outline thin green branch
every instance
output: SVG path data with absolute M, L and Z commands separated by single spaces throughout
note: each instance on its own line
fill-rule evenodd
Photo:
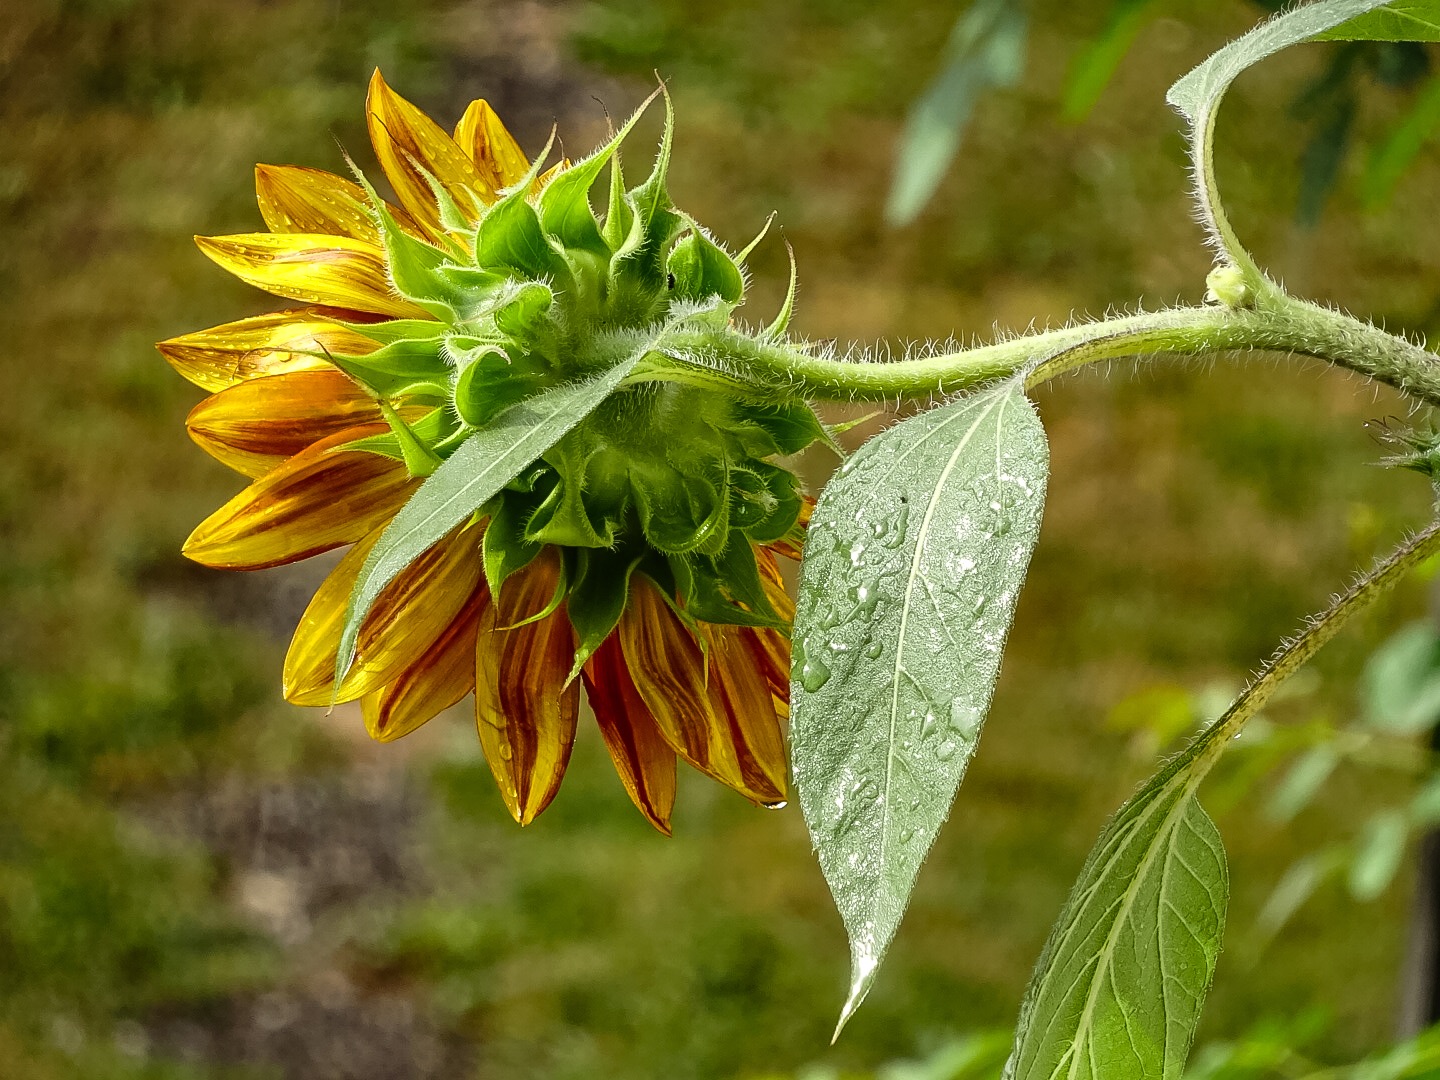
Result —
M 1255 297 L 1256 307 L 1196 306 L 1102 320 L 1010 339 L 970 349 L 896 361 L 854 361 L 814 350 L 756 339 L 736 330 L 688 329 L 666 335 L 657 351 L 691 369 L 693 377 L 719 379 L 767 393 L 814 399 L 851 401 L 924 398 L 961 392 L 997 379 L 1023 374 L 1028 388 L 1094 362 L 1140 356 L 1209 356 L 1226 353 L 1262 351 L 1324 360 L 1392 386 L 1421 402 L 1440 405 L 1440 358 L 1422 347 L 1349 316 L 1268 289 Z

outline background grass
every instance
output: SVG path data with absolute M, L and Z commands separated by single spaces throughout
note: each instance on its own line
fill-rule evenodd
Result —
M 1104 7 L 1037 1 L 1025 82 L 981 107 L 955 169 L 917 225 L 887 232 L 881 217 L 897 125 L 937 63 L 954 4 L 919 0 L 899 10 L 844 0 L 526 2 L 398 0 L 24 0 L 0 25 L 0 386 L 0 1076 L 23 1078 L 338 1077 L 758 1078 L 821 1062 L 856 1071 L 1012 1020 L 1031 963 L 1093 836 L 1163 747 L 1114 719 L 1157 687 L 1235 686 L 1349 574 L 1425 518 L 1430 494 L 1420 477 L 1381 470 L 1364 420 L 1405 412 L 1398 400 L 1334 372 L 1277 363 L 1115 366 L 1045 387 L 1040 402 L 1056 461 L 1045 528 L 986 736 L 880 984 L 837 1048 L 825 1049 L 846 976 L 844 941 L 796 811 L 763 813 L 689 774 L 668 842 L 634 814 L 588 729 L 555 806 L 523 835 L 504 815 L 463 707 L 397 746 L 369 745 L 353 711 L 299 711 L 278 700 L 284 640 L 324 566 L 227 576 L 184 564 L 179 541 L 240 482 L 187 443 L 182 417 L 199 396 L 153 352 L 152 341 L 274 306 L 205 263 L 188 235 L 258 228 L 249 174 L 255 160 L 340 167 L 336 142 L 363 151 L 363 89 L 372 67 L 446 123 L 475 95 L 487 96 L 532 150 L 557 120 L 570 152 L 582 152 L 665 75 L 681 118 L 672 190 L 681 204 L 737 246 L 775 209 L 802 264 L 799 333 L 870 341 L 982 336 L 1127 304 L 1199 298 L 1208 261 L 1186 207 L 1182 146 L 1163 88 L 1256 16 L 1254 4 L 1174 1 L 1150 24 L 1085 124 L 1059 121 L 1066 70 Z M 1290 860 L 1328 839 L 1353 835 L 1370 808 L 1404 797 L 1392 776 L 1340 773 L 1315 807 L 1285 829 L 1255 823 L 1255 796 L 1215 799 L 1233 862 L 1232 933 L 1203 1026 L 1207 1039 L 1239 1035 L 1261 1014 L 1323 1013 L 1320 1055 L 1357 1056 L 1389 1039 L 1408 904 L 1404 881 L 1369 906 L 1325 890 L 1266 951 L 1252 945 L 1254 914 Z M 1415 332 L 1440 330 L 1440 163 L 1431 148 L 1408 172 L 1388 208 L 1361 212 L 1352 154 L 1318 228 L 1294 223 L 1304 129 L 1290 102 L 1326 60 L 1317 48 L 1281 58 L 1243 80 L 1222 120 L 1220 176 L 1242 236 L 1294 289 Z M 1355 678 L 1369 650 L 1425 600 L 1415 584 L 1329 649 L 1306 693 L 1273 711 L 1279 725 L 1355 710 Z M 783 244 L 756 252 L 751 318 L 769 318 L 784 289 Z M 1361 97 L 1359 132 L 1384 131 L 1407 97 L 1378 89 Z M 831 462 L 806 462 L 817 485 Z

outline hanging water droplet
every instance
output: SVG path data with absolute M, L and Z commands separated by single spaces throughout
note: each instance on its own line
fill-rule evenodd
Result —
M 774 810 L 783 810 L 788 804 L 787 800 L 781 800 L 762 804 L 765 809 Z
M 961 697 L 957 696 L 952 700 L 950 710 L 950 727 L 956 734 L 967 741 L 973 741 L 978 733 L 981 722 L 981 711 Z
M 884 541 L 884 546 L 890 549 L 895 549 L 902 545 L 904 541 L 908 520 L 909 508 L 908 504 L 902 504 L 895 519 L 893 530 Z
M 810 656 L 807 651 L 800 672 L 800 681 L 802 686 L 807 692 L 814 693 L 819 691 L 831 677 L 831 672 L 827 665 L 816 657 Z

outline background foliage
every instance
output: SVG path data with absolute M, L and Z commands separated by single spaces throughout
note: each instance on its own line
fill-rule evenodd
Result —
M 880 983 L 836 1050 L 823 1050 L 845 977 L 843 938 L 795 811 L 761 813 L 703 783 L 683 784 L 674 842 L 649 835 L 589 741 L 553 810 L 520 835 L 493 790 L 463 709 L 396 747 L 369 746 L 351 712 L 303 713 L 278 701 L 283 642 L 320 568 L 228 577 L 187 566 L 177 554 L 187 529 L 239 485 L 187 444 L 180 421 L 196 396 L 153 352 L 152 341 L 267 305 L 202 262 L 187 236 L 253 228 L 248 172 L 254 160 L 337 166 L 334 141 L 361 150 L 363 83 L 377 63 L 396 87 L 446 119 L 483 93 L 534 150 L 556 117 L 571 149 L 588 146 L 631 108 L 658 69 L 670 80 L 681 118 L 672 192 L 722 237 L 743 241 L 774 208 L 802 262 L 800 333 L 867 340 L 983 335 L 1131 300 L 1198 296 L 1208 261 L 1184 205 L 1183 146 L 1163 88 L 1256 17 L 1253 3 L 1161 3 L 1082 123 L 1062 120 L 1069 70 L 1107 16 L 1087 5 L 1033 4 L 1022 79 L 978 103 L 958 159 L 913 227 L 887 232 L 883 217 L 899 126 L 941 61 L 955 5 L 918 0 L 903 19 L 851 0 L 541 3 L 338 0 L 26 0 L 0 27 L 0 273 L 8 398 L 0 454 L 0 1075 L 32 1077 L 583 1077 L 954 1076 L 995 1064 L 962 1034 L 1010 1025 L 1036 952 L 1100 824 L 1150 766 L 1344 578 L 1425 516 L 1430 494 L 1420 477 L 1370 467 L 1383 453 L 1362 425 L 1400 407 L 1336 373 L 1285 367 L 1143 368 L 1061 381 L 1040 395 L 1055 462 L 1044 529 L 984 741 Z M 1417 584 L 1346 633 L 1217 778 L 1208 796 L 1232 854 L 1231 933 L 1200 1032 L 1214 1063 L 1233 1046 L 1299 1046 L 1306 1062 L 1355 1060 L 1389 1042 L 1407 907 L 1404 876 L 1321 874 L 1317 895 L 1285 922 L 1266 901 L 1294 861 L 1338 844 L 1371 851 L 1374 813 L 1409 804 L 1422 768 L 1381 769 L 1349 752 L 1271 824 L 1227 829 L 1225 819 L 1284 798 L 1285 766 L 1317 736 L 1387 709 L 1356 687 L 1369 653 L 1427 604 Z M 1275 136 L 1297 93 L 1327 71 L 1337 52 L 1311 47 L 1245 76 L 1222 119 L 1219 168 L 1237 229 L 1291 287 L 1416 332 L 1440 330 L 1440 223 L 1431 211 L 1440 169 L 1432 141 L 1401 176 L 1386 209 L 1368 209 L 1366 154 L 1411 113 L 1423 91 L 1355 84 L 1353 138 L 1314 228 L 1294 218 L 1307 170 L 1303 131 L 1289 151 Z M 782 244 L 754 255 L 756 320 L 774 309 L 786 281 Z M 1279 1075 L 1288 1058 L 1256 1051 L 1254 1076 Z M 922 1069 L 884 1061 L 936 1053 Z

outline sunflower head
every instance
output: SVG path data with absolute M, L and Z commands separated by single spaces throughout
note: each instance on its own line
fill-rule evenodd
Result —
M 773 556 L 797 552 L 808 500 L 782 459 L 826 435 L 808 404 L 757 396 L 742 383 L 676 360 L 666 343 L 728 328 L 747 287 L 743 264 L 672 203 L 666 187 L 672 116 L 646 180 L 627 188 L 619 153 L 639 114 L 589 157 L 544 168 L 551 147 L 530 161 L 484 101 L 471 103 L 451 136 L 389 88 L 376 72 L 366 106 L 371 140 L 396 202 L 387 202 L 353 164 L 354 182 L 319 170 L 260 165 L 256 190 L 269 233 L 197 239 L 208 256 L 249 283 L 307 305 L 163 342 L 160 349 L 189 379 L 218 392 L 191 413 L 191 435 L 215 456 L 254 478 L 252 486 L 200 526 L 185 547 L 190 558 L 227 569 L 271 566 L 351 542 L 354 546 L 311 603 L 287 661 L 286 695 L 308 705 L 360 697 L 377 738 L 401 735 L 473 688 L 483 742 L 511 810 L 524 822 L 545 806 L 565 768 L 582 681 L 627 788 L 652 821 L 668 829 L 663 760 L 680 756 L 760 802 L 781 802 L 790 609 Z

